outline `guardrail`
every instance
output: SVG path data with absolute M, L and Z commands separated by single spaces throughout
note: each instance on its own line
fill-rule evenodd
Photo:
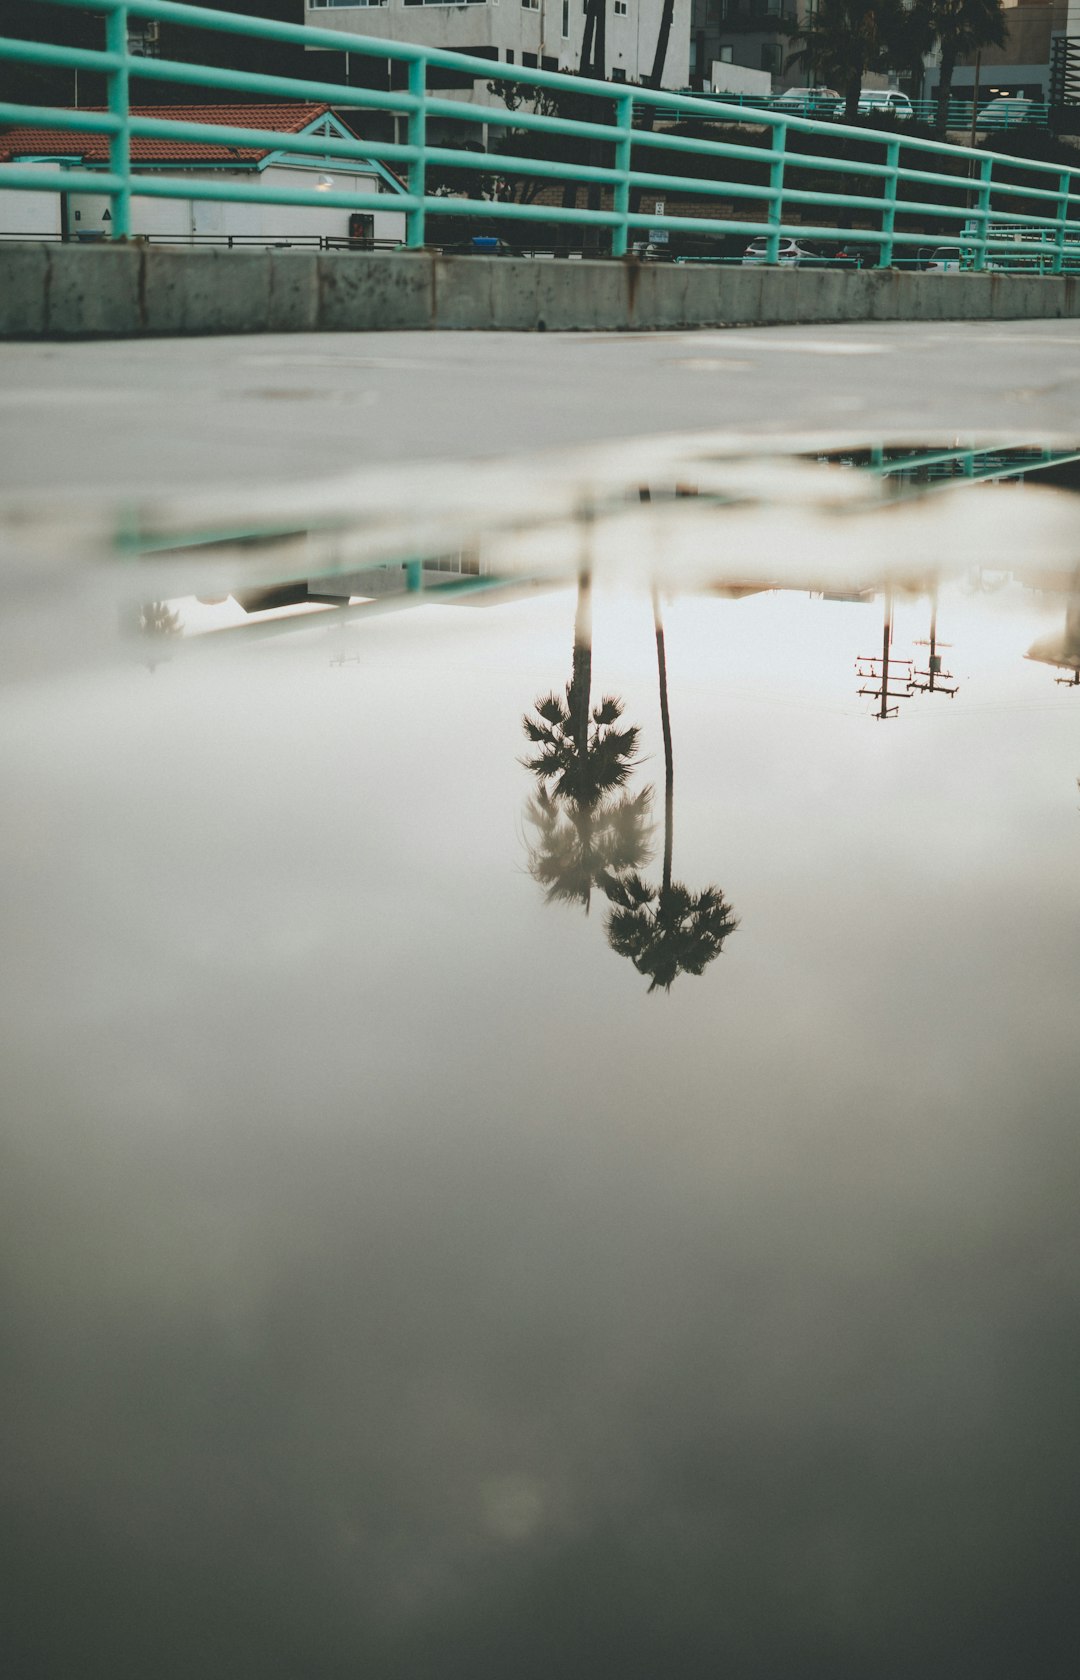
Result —
M 779 95 L 719 93 L 713 96 L 737 107 L 744 120 L 754 120 L 755 113 L 765 110 L 775 110 L 827 122 L 841 121 L 844 114 L 844 99 L 818 96 L 804 98 L 796 88 Z M 984 133 L 1027 126 L 1048 127 L 1052 108 L 1049 102 L 1018 99 L 993 99 L 975 107 L 975 131 Z M 913 119 L 930 126 L 936 125 L 938 109 L 937 99 L 914 99 L 898 111 L 891 111 L 884 103 L 860 102 L 859 116 L 894 117 L 900 122 Z M 968 134 L 972 128 L 973 103 L 956 98 L 949 100 L 945 127 L 951 132 Z
M 0 60 L 101 72 L 108 88 L 107 109 L 91 111 L 0 102 L 0 123 L 108 135 L 109 166 L 101 169 L 0 164 L 0 188 L 102 193 L 112 202 L 111 238 L 130 236 L 132 197 L 276 203 L 363 211 L 386 208 L 386 196 L 139 170 L 130 157 L 133 138 L 262 147 L 309 157 L 373 158 L 405 170 L 406 190 L 392 204 L 406 213 L 407 247 L 424 247 L 432 224 L 444 218 L 577 229 L 596 255 L 625 256 L 635 233 L 661 243 L 674 234 L 706 240 L 766 237 L 766 261 L 777 263 L 782 239 L 842 240 L 882 267 L 932 242 L 956 244 L 976 271 L 1016 242 L 997 235 L 1003 222 L 1039 238 L 1053 274 L 1061 272 L 1070 235 L 1080 234 L 1080 172 L 890 131 L 848 127 L 762 107 L 754 115 L 768 135 L 754 145 L 718 137 L 740 107 L 726 100 L 628 87 L 420 46 L 193 7 L 174 0 L 50 0 L 54 4 L 104 16 L 104 50 L 78 49 L 40 41 L 0 39 Z M 132 17 L 332 51 L 400 66 L 404 88 L 359 88 L 306 77 L 284 77 L 144 56 L 128 47 Z M 268 100 L 325 102 L 340 110 L 393 114 L 405 138 L 350 141 L 164 118 L 133 108 L 131 85 L 139 79 Z M 474 149 L 428 137 L 437 123 L 503 135 L 501 150 Z M 447 99 L 428 84 L 432 70 L 474 80 L 472 99 Z M 476 98 L 476 84 L 507 92 L 503 107 Z M 476 190 L 458 190 L 463 178 L 479 181 Z

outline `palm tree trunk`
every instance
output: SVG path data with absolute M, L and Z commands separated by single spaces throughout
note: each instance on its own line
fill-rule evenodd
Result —
M 949 104 L 951 99 L 951 89 L 957 54 L 956 46 L 945 46 L 943 50 L 935 126 L 935 132 L 942 137 L 947 129 Z
M 850 79 L 845 88 L 845 99 L 844 122 L 848 124 L 854 124 L 858 116 L 858 108 L 861 91 L 862 77 L 861 73 Z
M 661 720 L 665 759 L 665 833 L 662 892 L 666 895 L 671 889 L 673 841 L 673 750 L 668 699 L 665 639 L 658 592 L 653 590 L 653 609 L 657 651 Z
M 659 89 L 662 84 L 662 76 L 666 61 L 673 18 L 674 0 L 664 0 L 661 15 L 652 69 L 647 84 L 654 89 Z
M 571 689 L 573 709 L 572 724 L 576 746 L 583 763 L 588 751 L 588 734 L 591 694 L 592 649 L 591 596 L 591 575 L 587 570 L 579 573 L 577 604 L 575 618 Z

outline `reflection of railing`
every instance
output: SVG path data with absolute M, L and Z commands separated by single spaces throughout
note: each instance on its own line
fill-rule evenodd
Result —
M 92 111 L 0 103 L 0 123 L 109 136 L 108 168 L 0 165 L 0 188 L 101 194 L 111 199 L 111 238 L 131 236 L 131 197 L 246 203 L 281 203 L 366 212 L 387 208 L 385 195 L 140 170 L 131 165 L 133 139 L 238 146 L 322 159 L 329 145 L 325 137 L 180 120 L 131 111 L 131 79 L 241 93 L 245 98 L 316 101 L 402 118 L 403 140 L 333 140 L 334 154 L 404 166 L 408 189 L 390 202 L 406 214 L 408 247 L 423 247 L 442 218 L 580 230 L 600 254 L 622 257 L 640 229 L 704 239 L 765 233 L 767 261 L 777 262 L 781 238 L 831 238 L 842 225 L 845 245 L 872 249 L 881 267 L 927 243 L 929 224 L 970 254 L 972 268 L 983 269 L 1003 244 L 996 231 L 1002 222 L 1044 232 L 1053 273 L 1062 270 L 1069 230 L 1080 228 L 1080 171 L 961 148 L 896 129 L 847 129 L 775 109 L 756 109 L 755 120 L 769 131 L 750 144 L 701 129 L 702 122 L 739 118 L 738 102 L 643 90 L 428 48 L 154 0 L 54 0 L 58 4 L 105 16 L 105 50 L 92 51 L 27 40 L 0 39 L 0 59 L 104 74 L 109 108 Z M 384 88 L 364 88 L 132 55 L 127 36 L 132 16 L 349 54 L 392 66 Z M 483 83 L 536 89 L 535 110 L 444 98 L 428 86 L 429 71 Z M 435 120 L 503 131 L 517 150 L 494 153 L 430 141 L 427 126 Z M 863 155 L 855 159 L 820 147 L 822 137 L 858 137 Z M 435 172 L 479 182 L 476 188 L 455 193 Z M 653 128 L 635 128 L 635 115 L 651 112 Z

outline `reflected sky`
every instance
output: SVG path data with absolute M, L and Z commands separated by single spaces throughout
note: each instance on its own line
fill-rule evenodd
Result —
M 857 693 L 856 659 L 881 637 L 881 601 L 663 591 L 678 880 L 719 884 L 740 920 L 720 959 L 656 992 L 606 938 L 604 905 L 549 897 L 533 876 L 522 714 L 572 680 L 577 591 L 568 584 L 485 607 L 427 605 L 332 632 L 314 620 L 286 638 L 92 662 L 8 682 L 0 728 L 9 818 L 0 840 L 9 945 L 3 1069 L 8 1669 L 15 1675 L 507 1677 L 865 1677 L 1073 1675 L 1076 1648 L 1078 1047 L 1076 1021 L 1080 726 L 1075 697 L 1027 650 L 1068 630 L 1062 598 L 967 573 L 940 588 L 939 622 L 958 696 L 916 692 L 886 728 Z M 635 737 L 629 792 L 652 786 L 650 872 L 662 875 L 665 759 L 650 590 L 594 588 L 591 694 L 616 696 Z M 923 657 L 930 599 L 911 593 L 893 602 L 896 647 Z

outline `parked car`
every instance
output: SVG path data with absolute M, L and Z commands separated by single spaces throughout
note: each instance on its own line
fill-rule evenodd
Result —
M 803 241 L 783 237 L 779 244 L 778 262 L 782 266 L 794 266 L 804 263 L 811 263 L 817 266 L 824 266 L 828 260 L 825 253 L 818 247 Z M 741 260 L 744 265 L 763 264 L 767 262 L 767 237 L 759 237 L 748 246 Z
M 876 89 L 861 91 L 858 106 L 859 115 L 876 114 L 890 114 L 900 121 L 912 120 L 915 114 L 911 101 L 907 94 L 891 89 Z
M 925 271 L 942 273 L 949 272 L 958 272 L 971 266 L 971 258 L 969 253 L 956 246 L 943 246 L 933 250 L 925 263 Z
M 977 126 L 985 128 L 996 128 L 1016 126 L 1026 121 L 1032 109 L 1034 101 L 1022 97 L 1005 95 L 992 100 L 978 111 Z
M 843 99 L 834 89 L 824 86 L 813 86 L 802 88 L 791 88 L 771 101 L 772 108 L 793 115 L 809 117 L 832 118 L 840 112 L 843 106 Z

